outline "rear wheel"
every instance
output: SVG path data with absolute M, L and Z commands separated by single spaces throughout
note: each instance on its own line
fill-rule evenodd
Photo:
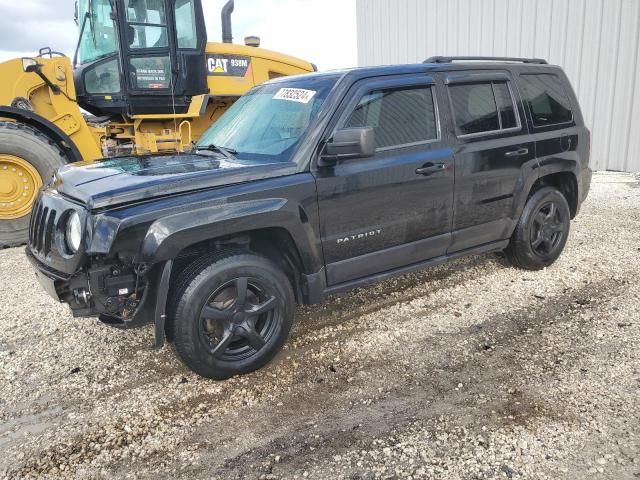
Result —
M 294 307 L 294 296 L 289 280 L 279 268 L 266 258 L 250 253 L 228 253 L 200 260 L 185 269 L 178 279 L 173 301 L 173 313 L 170 317 L 170 327 L 177 352 L 186 365 L 202 376 L 217 379 L 222 379 L 256 370 L 270 361 L 282 347 L 291 329 Z
M 570 210 L 566 199 L 562 193 L 553 187 L 545 187 L 534 193 L 527 201 L 523 213 L 505 252 L 506 257 L 514 266 L 529 270 L 537 270 L 547 267 L 554 263 L 563 251 L 568 237 L 570 226 Z
M 28 228 L 31 209 L 44 180 L 50 179 L 56 169 L 66 163 L 61 151 L 44 135 L 35 129 L 18 123 L 0 122 L 0 247 L 9 247 L 16 246 L 26 243 L 28 236 Z

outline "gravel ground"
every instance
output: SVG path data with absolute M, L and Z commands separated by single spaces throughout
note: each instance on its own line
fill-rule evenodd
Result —
M 298 308 L 293 336 L 278 359 L 260 372 L 222 382 L 207 381 L 189 372 L 177 359 L 171 346 L 154 351 L 152 328 L 121 332 L 87 319 L 75 319 L 40 290 L 21 249 L 0 251 L 2 295 L 0 311 L 0 478 L 114 478 L 431 478 L 640 479 L 640 217 L 640 176 L 608 173 L 595 175 L 592 191 L 573 227 L 566 251 L 556 264 L 543 272 L 523 272 L 509 267 L 495 255 L 470 257 L 328 300 L 322 306 Z

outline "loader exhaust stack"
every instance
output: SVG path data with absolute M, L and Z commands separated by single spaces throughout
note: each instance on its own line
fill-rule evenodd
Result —
M 234 0 L 229 0 L 224 6 L 221 13 L 222 29 L 222 39 L 223 43 L 232 43 L 233 41 L 231 21 L 231 15 L 234 10 Z

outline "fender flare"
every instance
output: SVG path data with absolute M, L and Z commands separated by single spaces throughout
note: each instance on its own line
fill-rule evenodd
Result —
M 539 166 L 539 179 L 557 173 L 571 173 L 578 177 L 577 173 L 580 167 L 579 162 L 574 159 L 552 158 L 541 160 Z
M 29 111 L 12 107 L 2 106 L 0 109 L 0 118 L 6 118 L 17 121 L 39 130 L 48 137 L 61 149 L 69 163 L 78 162 L 83 160 L 81 155 L 77 147 L 70 137 L 54 124 L 48 120 L 34 112 Z
M 313 272 L 319 268 L 318 261 L 321 256 L 318 243 L 313 241 L 314 233 L 310 224 L 301 222 L 298 206 L 282 198 L 268 198 L 213 205 L 178 213 L 160 218 L 150 225 L 144 238 L 140 250 L 142 261 L 149 264 L 155 264 L 176 258 L 177 253 L 188 247 L 207 240 L 270 228 L 282 228 L 288 232 L 298 250 L 304 269 Z
M 579 167 L 578 162 L 572 159 L 553 158 L 555 159 L 547 159 L 540 162 L 533 171 L 534 175 L 529 175 L 524 178 L 523 188 L 519 189 L 520 193 L 515 197 L 513 216 L 514 219 L 519 219 L 523 211 L 532 189 L 536 183 L 551 175 L 559 173 L 568 173 L 573 174 L 580 189 L 580 180 L 576 172 Z
M 568 185 L 566 189 L 562 190 L 562 194 L 569 195 L 567 198 L 571 206 L 572 220 L 578 214 L 581 204 L 584 199 L 584 176 L 581 170 L 581 165 L 578 159 L 550 159 L 545 162 L 541 162 L 540 175 L 540 180 L 544 182 L 545 178 L 557 174 L 568 174 L 573 180 L 573 185 Z M 575 204 L 570 203 L 575 199 Z

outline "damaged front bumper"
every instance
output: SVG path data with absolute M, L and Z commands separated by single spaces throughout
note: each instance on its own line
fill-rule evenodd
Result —
M 85 276 L 81 274 L 73 276 L 53 269 L 41 262 L 34 256 L 29 247 L 26 247 L 26 256 L 34 268 L 35 275 L 40 285 L 51 297 L 60 302 L 69 304 L 75 316 L 95 316 L 89 306 L 88 297 L 90 293 L 88 290 L 88 283 Z
M 27 257 L 34 268 L 37 280 L 45 291 L 57 301 L 68 305 L 75 317 L 97 317 L 105 323 L 118 328 L 137 328 L 149 323 L 156 323 L 156 318 L 161 325 L 161 332 L 156 332 L 156 344 L 164 344 L 164 323 L 167 294 L 172 262 L 168 262 L 149 269 L 142 265 L 137 268 L 107 265 L 83 269 L 71 275 L 60 272 L 51 268 L 38 259 L 27 246 L 26 252 Z

